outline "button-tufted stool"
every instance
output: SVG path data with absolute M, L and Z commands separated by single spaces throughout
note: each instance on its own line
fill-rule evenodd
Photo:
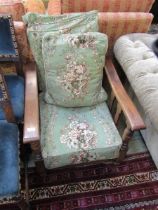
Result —
M 158 34 L 154 35 L 153 34 L 135 33 L 136 34 L 131 34 L 120 37 L 116 42 L 114 48 L 114 52 L 116 59 L 121 66 L 124 71 L 133 90 L 135 94 L 135 100 L 142 115 L 146 124 L 146 129 L 142 133 L 146 142 L 148 148 L 158 168 L 158 140 L 157 142 L 158 136 L 158 110 L 157 112 L 158 106 L 158 59 L 154 52 L 153 52 L 152 48 L 154 41 L 158 38 Z

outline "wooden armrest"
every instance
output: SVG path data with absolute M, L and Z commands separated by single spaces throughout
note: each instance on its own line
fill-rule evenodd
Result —
M 39 112 L 38 95 L 37 76 L 35 65 L 34 63 L 30 63 L 24 66 L 25 78 L 25 101 L 24 120 L 24 129 L 23 142 L 26 143 L 30 143 L 35 141 L 39 141 L 40 137 L 39 132 Z
M 109 58 L 106 59 L 105 68 L 105 72 L 109 81 L 110 85 L 117 100 L 120 105 L 121 108 L 132 131 L 137 130 L 144 129 L 145 127 L 144 121 L 142 119 L 137 109 L 126 92 L 118 76 L 114 66 L 111 59 Z

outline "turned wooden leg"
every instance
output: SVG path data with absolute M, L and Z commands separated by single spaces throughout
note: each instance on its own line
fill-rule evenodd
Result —
M 18 203 L 17 203 L 20 209 L 23 210 L 30 210 L 30 208 L 28 202 L 27 202 L 22 198 L 21 197 L 18 201 Z
M 44 163 L 41 152 L 40 143 L 38 142 L 33 142 L 32 144 L 31 142 L 31 147 L 35 155 L 35 160 L 36 172 L 39 174 L 37 175 L 44 176 L 46 175 L 46 170 L 44 164 Z
M 129 141 L 132 137 L 133 133 L 133 131 L 131 131 L 131 129 L 127 126 L 124 131 L 123 134 L 122 138 L 123 142 L 121 147 L 118 159 L 118 162 L 121 162 L 125 157 L 128 150 L 128 145 Z

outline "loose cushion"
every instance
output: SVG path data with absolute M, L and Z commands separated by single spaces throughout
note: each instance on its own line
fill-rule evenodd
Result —
M 19 0 L 0 0 L 0 14 L 11 14 L 13 19 L 13 20 L 17 21 L 21 21 L 22 20 L 22 16 L 25 14 L 24 7 L 21 1 Z
M 48 13 L 51 14 L 58 14 L 76 12 L 84 12 L 93 10 L 97 10 L 100 12 L 149 12 L 154 2 L 154 0 L 50 0 L 48 6 Z
M 6 121 L 0 121 L 0 198 L 9 196 L 8 197 L 17 195 L 19 190 L 19 156 L 18 147 L 19 149 L 18 142 L 19 136 L 18 132 L 18 128 L 17 125 L 5 122 Z
M 41 97 L 40 101 L 41 119 L 41 146 L 42 154 L 44 159 L 45 167 L 49 169 L 63 166 L 81 163 L 86 163 L 92 161 L 100 160 L 111 159 L 117 158 L 119 154 L 119 150 L 121 146 L 122 142 L 121 138 L 114 124 L 107 106 L 106 103 L 102 103 L 96 106 L 87 107 L 79 108 L 67 108 L 46 104 Z
M 66 107 L 71 107 L 90 106 L 105 101 L 107 97 L 104 91 L 101 91 L 102 86 L 103 68 L 105 64 L 105 55 L 107 50 L 108 44 L 107 36 L 103 34 L 96 32 L 88 32 L 90 33 L 67 34 L 59 35 L 55 35 L 51 33 L 44 35 L 42 42 L 42 47 L 45 71 L 46 89 L 45 101 L 49 103 Z
M 157 110 L 158 102 L 158 59 L 150 47 L 155 40 L 158 36 L 158 35 L 145 34 L 132 34 L 123 36 L 118 39 L 115 45 L 114 50 L 115 55 L 118 61 L 122 67 L 138 99 L 145 114 L 149 116 L 150 120 L 157 131 L 158 131 L 158 114 Z M 144 43 L 148 42 L 148 46 Z
M 44 34 L 48 32 L 56 32 L 61 34 L 64 33 L 75 33 L 82 32 L 82 33 L 90 31 L 98 31 L 98 15 L 96 11 L 92 11 L 92 12 L 76 14 L 70 14 L 58 16 L 41 15 L 33 13 L 29 13 L 24 16 L 24 22 L 28 24 L 27 31 L 28 37 L 33 54 L 39 70 L 39 85 L 41 90 L 45 90 L 44 77 L 44 67 L 42 55 L 42 39 Z
M 20 77 L 15 75 L 7 75 L 6 77 L 5 75 L 6 86 L 7 84 L 8 92 L 10 97 L 13 110 L 15 116 L 17 120 L 22 120 L 24 111 L 24 82 L 23 78 Z M 1 107 L 0 110 L 0 120 L 4 120 L 5 119 L 5 115 Z

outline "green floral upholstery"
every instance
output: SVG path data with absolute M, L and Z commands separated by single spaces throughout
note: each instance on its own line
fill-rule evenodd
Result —
M 55 35 L 51 33 L 44 35 L 42 43 L 43 60 L 44 60 L 46 91 L 45 99 L 47 103 L 58 105 L 66 107 L 71 107 L 90 106 L 102 102 L 106 100 L 107 96 L 105 92 L 102 87 L 103 68 L 105 64 L 105 55 L 107 50 L 108 44 L 107 35 L 96 32 L 88 32 L 90 33 L 64 34 L 60 35 Z
M 93 32 L 98 31 L 98 13 L 95 11 L 90 11 L 92 12 L 82 13 L 68 14 L 57 16 L 42 15 L 33 13 L 29 13 L 22 17 L 24 21 L 27 25 L 28 23 L 27 31 L 29 42 L 36 62 L 39 70 L 38 74 L 39 78 L 39 85 L 41 90 L 45 90 L 44 75 L 44 70 L 42 54 L 42 39 L 44 34 L 48 32 L 54 32 L 60 34 L 64 33 Z
M 113 159 L 118 157 L 119 151 L 122 141 L 120 136 L 114 124 L 107 106 L 106 103 L 102 103 L 96 106 L 77 108 L 66 108 L 48 104 L 43 101 L 43 96 L 40 100 L 41 120 L 41 143 L 42 155 L 44 159 L 45 167 L 50 169 L 67 165 L 82 163 L 86 163 L 90 161 L 102 160 L 109 159 Z

